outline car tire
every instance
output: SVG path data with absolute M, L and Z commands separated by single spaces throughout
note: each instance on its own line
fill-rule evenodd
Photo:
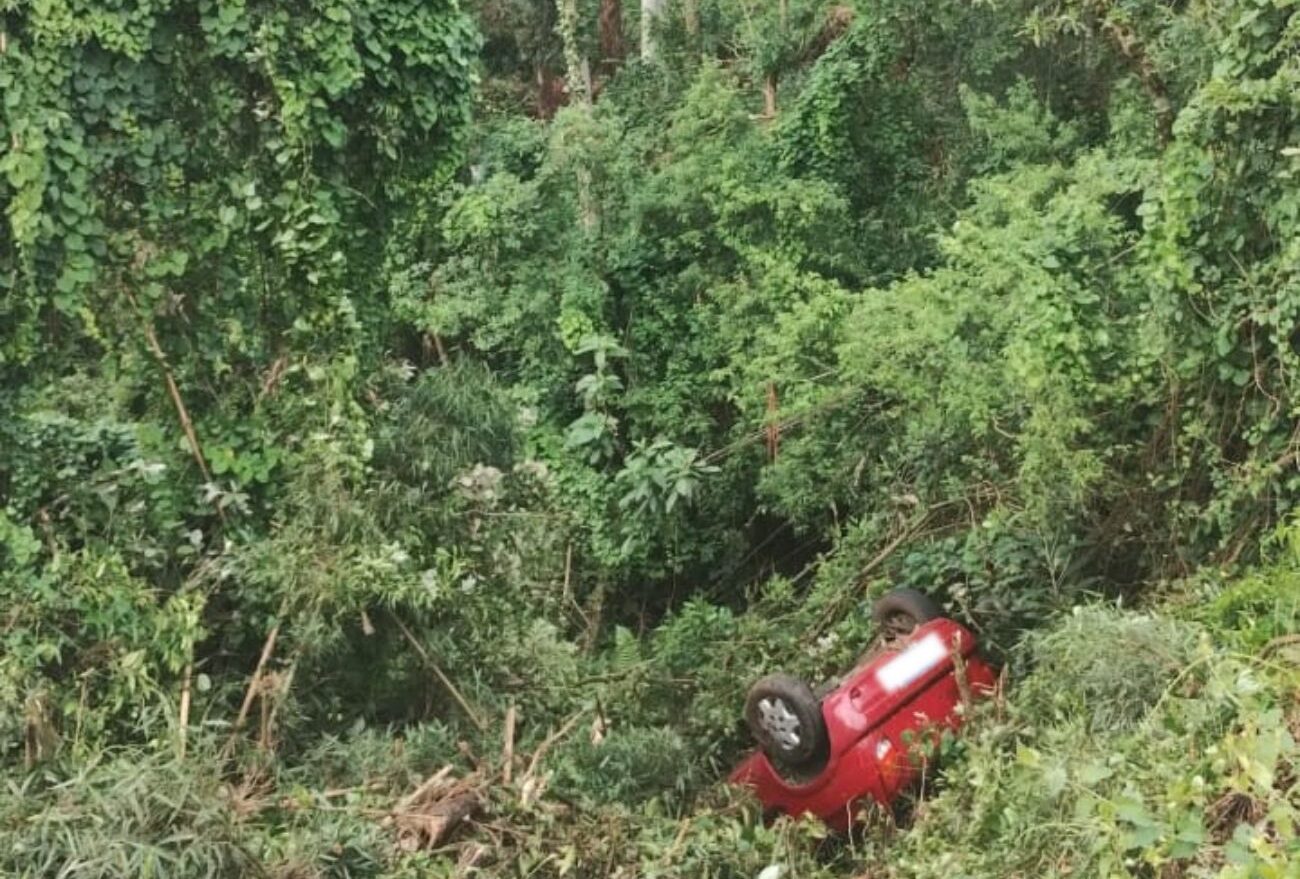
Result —
M 906 638 L 917 628 L 929 621 L 944 616 L 941 607 L 931 598 L 918 590 L 909 588 L 899 588 L 889 592 L 877 600 L 873 608 L 872 616 L 880 632 L 881 639 L 888 643 Z
M 763 752 L 773 761 L 788 769 L 806 768 L 824 759 L 829 743 L 820 703 L 807 683 L 786 674 L 773 674 L 761 679 L 750 688 L 745 707 L 745 720 Z

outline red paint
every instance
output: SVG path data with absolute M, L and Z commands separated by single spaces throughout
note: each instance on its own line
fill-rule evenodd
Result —
M 784 779 L 760 750 L 753 753 L 732 770 L 731 783 L 751 787 L 765 808 L 793 815 L 814 814 L 836 830 L 845 830 L 852 822 L 855 813 L 868 798 L 887 807 L 918 779 L 925 762 L 934 755 L 944 729 L 957 730 L 964 722 L 961 693 L 953 659 L 954 647 L 965 659 L 965 672 L 972 697 L 981 698 L 994 692 L 997 675 L 989 665 L 975 656 L 976 638 L 965 628 L 952 620 L 938 619 L 920 626 L 899 649 L 886 650 L 852 672 L 839 687 L 821 701 L 830 745 L 825 767 L 807 782 L 797 783 Z M 880 672 L 903 653 L 931 635 L 937 635 L 947 649 L 936 663 L 891 693 L 880 681 Z M 894 674 L 884 673 L 885 680 L 899 679 L 900 666 L 893 666 Z

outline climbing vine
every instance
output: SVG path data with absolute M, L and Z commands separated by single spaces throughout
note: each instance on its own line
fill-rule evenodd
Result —
M 267 341 L 293 327 L 336 325 L 343 294 L 362 300 L 376 292 L 356 282 L 379 262 L 384 231 L 397 220 L 396 201 L 418 182 L 450 173 L 466 123 L 477 35 L 453 0 L 333 2 L 302 7 L 254 0 L 126 0 L 109 4 L 79 0 L 30 3 L 9 1 L 0 6 L 0 134 L 5 145 L 0 176 L 8 235 L 0 246 L 0 363 L 11 368 L 92 342 L 115 352 L 114 336 L 136 332 L 143 315 L 164 320 L 163 345 L 176 357 L 177 337 L 232 321 L 224 339 L 189 340 L 217 373 L 241 360 L 257 363 L 268 358 Z M 138 292 L 141 316 L 124 296 L 127 289 Z

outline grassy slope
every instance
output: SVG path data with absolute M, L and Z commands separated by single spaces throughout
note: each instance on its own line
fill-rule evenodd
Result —
M 473 875 L 465 866 L 476 857 L 480 876 L 706 876 L 905 877 L 1178 876 L 1285 877 L 1300 875 L 1300 791 L 1295 772 L 1300 731 L 1300 556 L 1222 588 L 1184 589 L 1160 613 L 1086 607 L 1023 642 L 1013 665 L 1023 670 L 1004 702 L 984 708 L 968 736 L 950 745 L 945 768 L 914 807 L 908 828 L 879 825 L 852 841 L 825 839 L 815 824 L 783 821 L 767 829 L 756 822 L 753 806 L 709 781 L 714 768 L 698 758 L 707 741 L 687 724 L 662 724 L 648 706 L 643 726 L 628 712 L 604 731 L 579 709 L 565 736 L 545 744 L 547 728 L 522 727 L 511 783 L 501 781 L 499 757 L 478 756 L 488 805 L 478 822 L 444 851 L 403 854 L 383 816 L 405 792 L 457 750 L 455 732 L 436 723 L 405 730 L 399 741 L 386 731 L 367 731 L 274 761 L 247 758 L 262 769 L 237 777 L 218 769 L 219 733 L 199 736 L 184 764 L 165 743 L 150 751 L 103 754 L 52 786 L 30 779 L 25 795 L 0 799 L 0 872 L 7 876 L 412 876 Z M 502 744 L 499 729 L 466 744 L 474 755 L 497 755 Z M 698 693 L 694 705 L 716 698 L 725 714 L 735 694 Z M 472 773 L 472 761 L 460 758 L 457 774 Z

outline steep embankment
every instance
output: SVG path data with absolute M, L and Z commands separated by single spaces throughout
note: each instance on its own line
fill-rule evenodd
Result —
M 1300 555 L 1228 586 L 1186 587 L 1160 612 L 1086 606 L 1023 641 L 1012 662 L 1017 674 L 1003 700 L 982 707 L 968 734 L 949 744 L 941 772 L 929 778 L 904 827 L 878 822 L 851 840 L 829 839 L 815 823 L 783 820 L 765 828 L 743 797 L 713 783 L 708 754 L 735 755 L 716 735 L 736 725 L 738 684 L 716 671 L 773 621 L 688 609 L 643 644 L 622 637 L 616 649 L 583 661 L 588 688 L 570 688 L 550 718 L 493 717 L 491 730 L 457 744 L 446 726 L 432 722 L 393 732 L 361 730 L 299 754 L 264 757 L 261 770 L 233 776 L 217 754 L 224 736 L 200 735 L 189 765 L 177 762 L 169 744 L 102 754 L 56 784 L 13 788 L 0 807 L 0 867 L 9 876 L 307 876 L 402 877 L 461 875 L 504 876 L 967 877 L 1294 877 L 1300 860 L 1300 641 Z M 716 640 L 689 670 L 677 651 L 709 628 L 734 640 Z M 468 793 L 478 810 L 472 820 L 443 835 Z M 682 711 L 665 715 L 658 688 L 677 694 Z M 459 746 L 460 760 L 440 770 Z

